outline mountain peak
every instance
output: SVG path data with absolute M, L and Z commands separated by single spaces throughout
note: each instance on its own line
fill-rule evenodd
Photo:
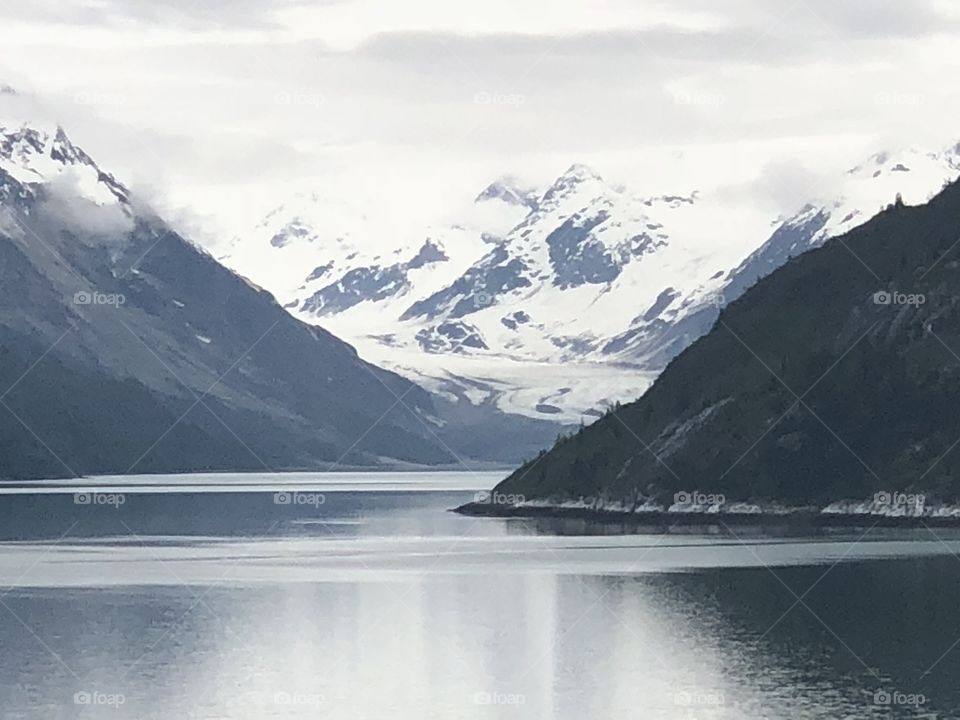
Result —
M 555 180 L 548 193 L 556 191 L 567 191 L 585 184 L 598 184 L 606 187 L 607 185 L 602 176 L 590 167 L 584 164 L 574 163 L 562 174 Z
M 540 210 L 554 208 L 562 204 L 565 199 L 585 192 L 595 196 L 602 195 L 607 191 L 611 190 L 601 176 L 587 165 L 575 163 L 556 179 L 540 200 L 539 204 Z
M 491 183 L 475 198 L 475 202 L 499 200 L 513 206 L 523 206 L 533 209 L 537 199 L 535 190 L 525 186 L 512 176 L 505 176 Z
M 70 141 L 62 127 L 53 122 L 32 122 L 18 121 L 12 122 L 0 121 L 0 156 L 12 158 L 19 154 L 21 158 L 37 154 L 48 155 L 56 149 L 66 153 L 75 161 L 87 156 Z
M 592 168 L 586 164 L 578 163 L 574 163 L 561 175 L 559 179 L 567 178 L 580 181 L 593 180 L 603 182 L 603 178 Z
M 108 173 L 103 172 L 85 152 L 71 141 L 61 126 L 53 122 L 20 122 L 9 124 L 0 121 L 0 168 L 19 182 L 31 184 L 48 183 L 68 171 L 73 181 L 78 183 L 78 191 L 88 199 L 100 204 L 128 201 L 128 190 Z

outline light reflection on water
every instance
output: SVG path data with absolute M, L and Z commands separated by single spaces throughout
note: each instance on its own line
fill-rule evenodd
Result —
M 260 536 L 236 520 L 258 519 L 264 497 L 234 498 L 219 505 L 182 496 L 152 508 L 146 495 L 106 515 L 99 509 L 71 509 L 47 497 L 37 534 L 56 538 L 53 525 L 80 520 L 68 538 L 56 543 L 21 537 L 0 547 L 0 581 L 11 588 L 0 599 L 0 689 L 4 718 L 238 718 L 666 718 L 825 718 L 954 717 L 960 702 L 954 681 L 960 668 L 960 652 L 943 654 L 960 635 L 960 564 L 953 539 L 907 542 L 896 537 L 853 545 L 855 538 L 748 540 L 690 535 L 549 535 L 545 525 L 459 517 L 443 511 L 469 495 L 461 493 L 341 493 L 316 513 L 289 513 Z

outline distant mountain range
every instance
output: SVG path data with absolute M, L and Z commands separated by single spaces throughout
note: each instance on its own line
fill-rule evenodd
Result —
M 315 195 L 296 196 L 270 213 L 255 229 L 210 251 L 235 274 L 172 229 L 70 140 L 57 124 L 18 117 L 0 121 L 0 239 L 6 260 L 0 290 L 0 348 L 5 356 L 5 437 L 14 438 L 0 474 L 23 475 L 216 468 L 319 467 L 324 463 L 449 463 L 464 458 L 513 463 L 538 451 L 570 423 L 592 421 L 614 403 L 641 395 L 671 360 L 711 328 L 722 308 L 789 259 L 862 222 L 900 193 L 908 204 L 925 200 L 960 172 L 957 147 L 934 153 L 910 151 L 873 156 L 846 175 L 833 202 L 809 204 L 791 218 L 749 220 L 716 194 L 686 193 L 643 198 L 609 183 L 588 166 L 574 165 L 543 189 L 505 177 L 429 228 Z M 76 398 L 76 407 L 32 401 L 45 394 Z
M 301 323 L 278 305 L 271 294 L 226 269 L 148 210 L 121 183 L 73 143 L 57 124 L 19 118 L 0 119 L 0 477 L 61 476 L 85 473 L 320 468 L 336 465 L 456 464 L 461 457 L 504 462 L 529 452 L 557 433 L 555 424 L 487 415 L 444 414 L 443 401 L 414 383 L 362 360 L 352 347 L 319 327 Z
M 820 233 L 829 231 L 835 214 L 813 220 L 789 250 L 821 245 L 781 265 L 721 311 L 715 326 L 671 362 L 646 394 L 556 444 L 553 449 L 519 468 L 494 490 L 506 508 L 474 506 L 473 511 L 500 511 L 519 507 L 576 507 L 628 512 L 757 512 L 761 509 L 811 507 L 824 512 L 937 518 L 957 515 L 960 496 L 960 417 L 956 412 L 960 388 L 960 183 L 951 184 L 926 205 L 911 207 L 896 201 L 867 223 L 823 243 Z M 878 157 L 867 171 L 907 172 Z M 842 205 L 839 226 L 853 220 Z
M 590 167 L 575 164 L 542 191 L 505 178 L 481 191 L 472 203 L 451 213 L 455 220 L 429 228 L 409 227 L 313 196 L 301 196 L 276 209 L 252 232 L 215 251 L 224 263 L 272 290 L 291 312 L 305 321 L 320 324 L 358 344 L 366 355 L 434 390 L 468 403 L 495 405 L 515 413 L 573 421 L 598 416 L 612 403 L 638 396 L 676 355 L 711 328 L 721 308 L 790 258 L 862 223 L 900 194 L 907 203 L 924 202 L 960 173 L 960 153 L 955 146 L 934 154 L 913 150 L 873 156 L 840 179 L 838 195 L 829 202 L 808 204 L 792 217 L 761 220 L 717 196 L 695 192 L 642 198 L 608 183 Z

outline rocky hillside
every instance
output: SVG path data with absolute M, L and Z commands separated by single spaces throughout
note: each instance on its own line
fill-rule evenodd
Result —
M 296 321 L 265 292 L 229 271 L 130 200 L 130 192 L 50 123 L 0 122 L 0 477 L 29 477 L 104 472 L 134 472 L 242 468 L 324 467 L 332 463 L 451 462 L 455 459 L 430 428 L 439 424 L 430 394 L 413 383 L 361 360 L 354 349 L 324 330 Z
M 960 185 L 952 184 L 924 206 L 892 205 L 867 223 L 789 261 L 723 309 L 711 331 L 678 355 L 641 399 L 621 407 L 516 470 L 495 489 L 502 495 L 537 503 L 598 503 L 630 511 L 643 507 L 669 508 L 698 499 L 825 506 L 843 500 L 859 501 L 916 495 L 953 501 L 960 495 L 960 454 L 954 449 L 960 434 L 960 281 Z

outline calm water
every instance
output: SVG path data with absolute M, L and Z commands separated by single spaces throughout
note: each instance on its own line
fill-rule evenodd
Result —
M 854 533 L 813 538 L 760 538 L 738 528 L 738 537 L 720 533 L 614 535 L 587 525 L 463 518 L 444 511 L 497 479 L 497 475 L 429 474 L 140 477 L 4 488 L 0 502 L 0 714 L 5 718 L 267 719 L 272 718 L 546 718 L 564 720 L 739 718 L 958 718 L 960 712 L 960 535 Z

